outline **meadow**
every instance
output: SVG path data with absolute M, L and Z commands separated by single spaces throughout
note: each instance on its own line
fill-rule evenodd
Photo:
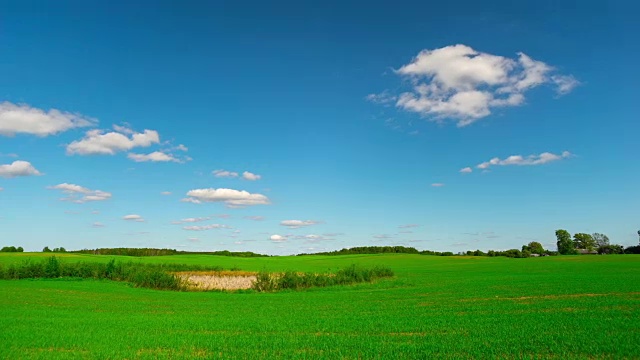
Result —
M 246 258 L 205 255 L 181 255 L 134 258 L 122 256 L 55 254 L 65 261 L 108 262 L 112 259 L 157 264 L 184 264 L 250 271 L 279 271 L 328 272 L 355 264 L 363 266 L 383 265 L 392 269 L 396 276 L 360 284 L 263 293 L 251 291 L 231 292 L 184 292 L 138 288 L 124 282 L 67 278 L 10 280 L 0 280 L 0 359 L 111 359 L 204 358 L 257 359 L 262 358 L 307 359 L 323 358 L 332 359 L 456 358 L 615 359 L 640 358 L 640 255 L 573 256 L 515 259 L 500 257 L 445 257 L 399 254 Z M 17 264 L 28 258 L 42 258 L 50 255 L 38 253 L 0 254 L 0 264 Z

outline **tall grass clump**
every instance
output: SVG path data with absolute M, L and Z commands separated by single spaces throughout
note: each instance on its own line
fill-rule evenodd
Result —
M 353 265 L 339 270 L 334 273 L 302 273 L 291 271 L 287 271 L 283 273 L 270 273 L 266 271 L 258 272 L 257 279 L 252 288 L 257 291 L 265 292 L 288 289 L 296 290 L 314 287 L 324 287 L 338 285 L 348 285 L 365 282 L 371 282 L 377 279 L 387 277 L 392 277 L 394 274 L 392 270 L 385 266 L 377 266 L 369 268 Z
M 107 263 L 87 262 L 64 262 L 53 255 L 38 262 L 28 259 L 19 264 L 4 266 L 0 265 L 0 279 L 8 280 L 13 279 L 42 278 L 59 278 L 63 277 L 101 279 L 128 282 L 137 287 L 168 290 L 186 290 L 186 283 L 172 272 L 185 271 L 222 271 L 220 266 L 211 266 L 207 267 L 198 265 L 170 264 L 147 264 L 132 262 L 118 262 L 113 259 Z

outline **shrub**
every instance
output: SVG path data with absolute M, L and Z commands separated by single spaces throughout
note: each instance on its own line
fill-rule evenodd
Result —
M 0 265 L 0 279 L 50 278 L 69 277 L 104 279 L 129 282 L 135 286 L 155 289 L 182 290 L 186 288 L 186 284 L 178 277 L 171 273 L 178 271 L 196 271 L 200 270 L 219 271 L 223 269 L 218 266 L 207 267 L 177 264 L 145 264 L 130 262 L 125 263 L 117 262 L 113 259 L 106 263 L 85 262 L 69 263 L 63 262 L 54 256 L 38 262 L 28 259 L 20 264 L 4 267 Z
M 287 289 L 291 289 L 295 290 L 312 287 L 323 287 L 335 285 L 345 285 L 364 282 L 370 282 L 383 277 L 392 277 L 394 274 L 390 268 L 382 266 L 376 266 L 372 268 L 365 268 L 352 265 L 333 273 L 324 274 L 308 273 L 299 273 L 292 271 L 287 271 L 281 274 L 271 274 L 266 271 L 262 271 L 257 275 L 257 279 L 252 288 L 257 291 L 264 292 Z

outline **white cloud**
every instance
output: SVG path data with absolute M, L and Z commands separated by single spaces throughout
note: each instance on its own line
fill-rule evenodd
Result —
M 180 163 L 184 161 L 177 158 L 170 154 L 165 153 L 160 151 L 156 151 L 148 154 L 143 154 L 129 153 L 128 158 L 136 162 L 176 162 Z
M 113 195 L 111 193 L 99 190 L 92 190 L 75 184 L 64 183 L 53 186 L 49 186 L 47 189 L 60 190 L 68 196 L 60 199 L 62 201 L 68 201 L 76 203 L 82 203 L 94 201 L 102 201 L 110 199 Z
M 390 91 L 386 90 L 381 93 L 377 94 L 369 94 L 365 97 L 368 101 L 379 104 L 384 104 L 384 105 L 392 103 L 396 101 L 397 99 L 398 98 L 392 95 L 388 92 Z
M 457 126 L 465 126 L 491 114 L 493 108 L 523 105 L 525 101 L 524 92 L 544 84 L 554 84 L 561 95 L 569 92 L 580 83 L 571 76 L 554 74 L 555 69 L 543 62 L 535 60 L 523 53 L 518 53 L 518 58 L 511 58 L 479 52 L 467 46 L 459 44 L 431 50 L 422 50 L 411 62 L 399 68 L 396 73 L 410 80 L 412 90 L 395 96 L 385 92 L 377 95 L 373 94 L 366 96 L 368 100 L 378 103 L 385 103 L 394 100 L 398 108 L 417 113 L 436 121 L 451 119 L 457 121 Z
M 446 185 L 443 183 L 432 183 L 431 186 L 434 187 L 442 187 Z
M 463 173 L 471 173 L 473 171 L 471 167 L 466 167 L 464 168 L 463 168 L 458 172 Z
M 95 120 L 76 113 L 76 114 L 60 111 L 56 109 L 52 109 L 46 111 L 23 104 L 18 105 L 8 102 L 2 102 L 0 105 L 0 135 L 9 136 L 13 136 L 18 133 L 30 134 L 43 137 L 60 133 L 75 128 L 93 126 L 96 122 Z
M 99 222 L 94 222 L 91 226 L 94 228 L 101 228 L 106 226 L 103 223 Z
M 254 181 L 261 179 L 261 175 L 254 174 L 250 172 L 246 171 L 242 173 L 242 175 L 245 180 Z
M 235 178 L 239 176 L 240 175 L 236 172 L 233 172 L 221 169 L 217 169 L 219 170 L 215 170 L 211 173 L 216 177 L 221 178 Z
M 164 191 L 160 193 L 162 194 L 161 195 L 167 196 L 172 194 L 172 193 L 168 191 Z
M 285 242 L 287 241 L 287 237 L 285 236 L 283 236 L 275 234 L 270 236 L 270 240 L 274 242 Z
M 552 82 L 557 85 L 557 90 L 558 95 L 563 95 L 568 93 L 572 91 L 576 87 L 581 83 L 572 76 L 567 76 L 557 75 L 551 77 Z
M 95 130 L 87 131 L 84 138 L 69 144 L 66 149 L 67 154 L 90 155 L 95 154 L 108 155 L 112 155 L 118 152 L 131 150 L 136 147 L 148 147 L 161 141 L 158 132 L 153 130 L 145 130 L 141 133 L 137 133 L 127 128 L 115 125 L 114 132 L 105 132 L 102 130 Z
M 488 161 L 478 164 L 475 168 L 485 170 L 493 166 L 508 166 L 513 165 L 522 166 L 529 165 L 527 166 L 540 165 L 568 158 L 572 156 L 571 152 L 565 151 L 559 155 L 547 152 L 542 153 L 538 155 L 531 155 L 524 157 L 520 155 L 513 155 L 503 159 L 496 157 Z
M 285 226 L 292 229 L 296 229 L 298 228 L 305 227 L 318 224 L 320 223 L 319 221 L 311 220 L 283 220 L 285 221 L 281 221 L 280 225 Z
M 266 219 L 262 216 L 245 216 L 244 219 L 246 219 L 256 221 L 262 221 Z
M 143 222 L 146 220 L 141 216 L 136 214 L 131 214 L 129 215 L 125 215 L 122 219 L 126 221 Z
M 0 177 L 8 178 L 12 178 L 26 176 L 38 176 L 42 175 L 30 162 L 18 160 L 6 165 L 0 165 Z
M 235 172 L 222 169 L 217 169 L 212 172 L 212 173 L 215 177 L 222 178 L 237 178 L 241 175 L 237 172 Z M 246 180 L 252 181 L 256 181 L 260 179 L 261 179 L 261 175 L 255 174 L 248 171 L 244 171 L 242 174 L 242 178 Z
M 216 229 L 226 229 L 230 228 L 226 225 L 218 224 L 207 224 L 209 225 L 195 226 L 184 226 L 183 228 L 184 230 L 193 231 L 202 231 Z
M 378 235 L 374 235 L 373 238 L 378 239 L 391 239 L 392 237 L 386 234 L 380 234 Z
M 404 224 L 406 225 L 401 225 L 397 227 L 399 228 L 412 228 L 419 227 L 419 225 L 417 224 Z
M 187 152 L 188 150 L 188 148 L 182 144 L 180 144 L 176 147 L 174 148 L 177 150 Z
M 4 188 L 0 187 L 0 191 L 4 191 Z
M 172 224 L 176 224 L 191 223 L 206 221 L 211 219 L 211 217 L 199 217 L 197 218 L 185 218 L 180 220 L 174 221 L 172 221 Z
M 222 188 L 215 189 L 213 188 L 209 188 L 205 189 L 196 189 L 192 190 L 187 193 L 187 197 L 181 201 L 197 203 L 206 202 L 223 202 L 229 207 L 239 207 L 257 205 L 266 205 L 270 203 L 269 199 L 265 196 L 261 194 L 253 194 L 243 190 L 241 191 L 232 189 Z

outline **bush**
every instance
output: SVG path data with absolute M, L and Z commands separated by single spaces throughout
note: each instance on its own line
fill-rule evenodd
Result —
M 382 266 L 376 266 L 372 268 L 365 268 L 352 265 L 333 273 L 324 274 L 308 273 L 299 273 L 292 271 L 287 271 L 281 274 L 272 274 L 262 270 L 257 276 L 257 279 L 252 288 L 257 291 L 264 292 L 288 289 L 296 290 L 305 288 L 316 287 L 323 287 L 335 285 L 346 285 L 364 282 L 371 282 L 379 278 L 386 277 L 392 277 L 394 274 L 390 268 Z
M 63 262 L 54 256 L 36 262 L 28 259 L 17 265 L 10 265 L 6 267 L 0 266 L 0 279 L 50 278 L 67 277 L 102 279 L 128 282 L 137 287 L 171 290 L 186 290 L 186 284 L 178 277 L 171 273 L 179 271 L 221 271 L 222 267 L 216 266 L 208 267 L 178 264 L 145 264 L 130 262 L 116 262 L 114 258 L 107 263 L 82 262 L 70 263 Z

